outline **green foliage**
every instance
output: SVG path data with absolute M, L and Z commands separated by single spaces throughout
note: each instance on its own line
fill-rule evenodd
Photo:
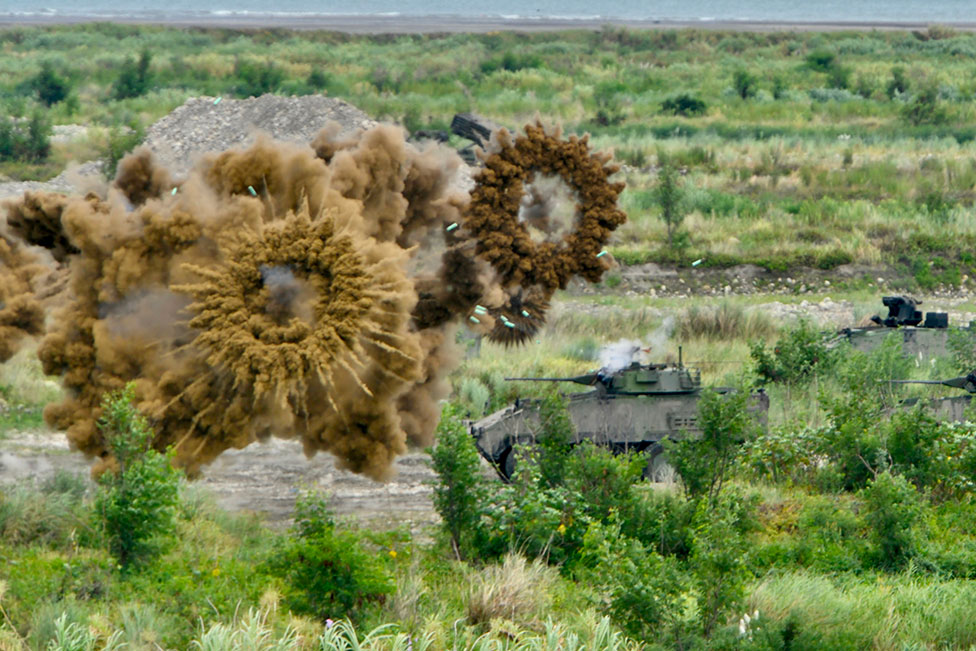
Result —
M 704 115 L 707 111 L 707 105 L 704 101 L 697 97 L 684 93 L 668 99 L 664 100 L 661 105 L 661 110 L 666 113 L 688 117 L 694 117 Z
M 888 420 L 884 411 L 895 407 L 889 380 L 905 379 L 913 362 L 903 355 L 900 338 L 897 334 L 885 338 L 881 345 L 869 354 L 858 351 L 847 351 L 843 364 L 837 368 L 838 394 L 821 396 L 821 405 L 827 414 L 828 423 L 820 433 L 819 452 L 831 461 L 838 474 L 843 488 L 850 490 L 862 488 L 870 478 L 891 464 L 885 445 L 885 430 L 880 426 Z
M 789 384 L 803 383 L 813 377 L 816 373 L 829 370 L 838 357 L 827 348 L 825 334 L 807 320 L 802 320 L 778 340 L 771 352 L 767 349 L 765 341 L 759 340 L 750 343 L 750 355 L 753 359 L 755 372 L 761 383 L 782 382 Z
M 904 107 L 902 111 L 903 118 L 913 126 L 930 125 L 942 125 L 948 121 L 948 114 L 938 95 L 938 89 L 934 84 L 930 83 L 921 87 Z
M 105 163 L 105 174 L 108 179 L 114 179 L 116 174 L 119 161 L 142 143 L 144 132 L 142 126 L 137 122 L 133 122 L 126 127 L 117 127 L 110 130 L 103 155 Z
M 462 559 L 471 557 L 475 551 L 480 534 L 480 518 L 486 494 L 480 475 L 480 457 L 472 439 L 458 416 L 456 408 L 449 405 L 444 410 L 437 428 L 436 446 L 430 450 L 432 467 L 438 478 L 433 491 L 434 506 L 441 518 L 443 527 L 450 537 L 452 545 L 458 557 Z
M 285 72 L 279 67 L 270 61 L 262 63 L 246 59 L 238 59 L 235 63 L 234 74 L 238 82 L 235 88 L 235 93 L 241 97 L 254 97 L 269 93 L 275 92 L 285 80 Z
M 747 544 L 738 527 L 734 497 L 725 496 L 723 501 L 708 510 L 704 501 L 699 504 L 695 519 L 695 533 L 689 567 L 698 595 L 698 617 L 703 637 L 710 638 L 718 626 L 735 613 L 741 612 L 748 577 Z
M 575 434 L 575 428 L 570 418 L 565 398 L 553 390 L 541 402 L 539 408 L 539 429 L 536 435 L 536 440 L 538 447 L 538 469 L 542 485 L 546 487 L 555 487 L 564 483 Z
M 976 369 L 976 329 L 969 328 L 963 329 L 952 328 L 947 331 L 947 347 L 956 370 L 961 373 L 967 373 Z
M 807 67 L 814 71 L 828 73 L 837 65 L 836 57 L 835 53 L 824 49 L 819 49 L 811 52 L 807 55 L 805 60 Z
M 124 568 L 151 551 L 153 538 L 172 533 L 178 497 L 180 474 L 171 464 L 169 458 L 152 448 L 154 434 L 147 421 L 133 406 L 134 386 L 130 384 L 120 391 L 106 396 L 102 405 L 103 415 L 99 422 L 99 428 L 115 459 L 115 467 L 105 472 L 99 479 L 100 490 L 95 505 L 95 511 L 105 531 L 110 551 Z
M 318 91 L 324 90 L 327 86 L 329 82 L 329 79 L 325 72 L 318 68 L 314 68 L 309 74 L 306 80 L 307 86 L 313 90 Z
M 48 60 L 42 64 L 40 71 L 29 82 L 30 86 L 44 105 L 49 107 L 66 99 L 69 95 L 71 89 L 69 81 L 55 71 L 53 66 Z
M 910 88 L 910 83 L 906 76 L 905 68 L 902 66 L 894 66 L 891 71 L 892 76 L 888 83 L 886 90 L 888 97 L 893 99 L 898 96 L 906 94 Z
M 869 527 L 876 565 L 888 569 L 899 569 L 917 552 L 916 540 L 917 536 L 916 527 L 922 515 L 921 499 L 913 485 L 903 476 L 884 471 L 869 481 L 860 494 L 865 504 L 864 517 Z
M 632 637 L 648 641 L 665 637 L 661 632 L 676 629 L 683 614 L 683 599 L 686 580 L 674 559 L 663 557 L 652 548 L 647 548 L 638 541 L 621 534 L 619 523 L 612 521 L 608 524 L 592 523 L 586 531 L 580 556 L 578 576 L 600 590 L 602 599 L 611 619 Z
M 150 67 L 152 55 L 148 49 L 144 49 L 141 53 L 138 61 L 128 57 L 123 63 L 118 77 L 112 87 L 112 95 L 117 100 L 139 97 L 148 92 L 152 82 Z
M 323 496 L 312 492 L 299 496 L 295 506 L 295 526 L 269 562 L 271 571 L 285 580 L 285 601 L 294 612 L 316 617 L 323 621 L 327 619 L 355 618 L 363 616 L 371 606 L 382 603 L 395 588 L 377 554 L 365 551 L 358 536 L 351 532 L 338 530 Z
M 663 151 L 658 151 L 658 158 L 659 165 L 657 185 L 654 190 L 654 197 L 659 207 L 667 229 L 667 244 L 669 249 L 673 248 L 676 240 L 676 236 L 685 217 L 683 202 L 684 195 L 679 178 L 678 171 L 669 158 Z
M 10 119 L 0 119 L 0 162 L 5 161 L 40 162 L 45 160 L 50 152 L 50 137 L 52 129 L 50 124 L 41 112 L 35 110 L 29 121 Z
M 746 100 L 755 96 L 757 89 L 757 77 L 745 69 L 740 68 L 733 73 L 733 87 L 736 93 L 741 99 Z
M 7 543 L 13 545 L 31 545 L 36 544 L 54 547 L 63 547 L 79 539 L 90 540 L 94 537 L 88 521 L 88 510 L 82 502 L 86 485 L 77 477 L 62 472 L 57 474 L 38 488 L 30 485 L 20 486 L 0 492 L 0 536 Z
M 737 391 L 723 395 L 710 391 L 702 391 L 698 404 L 699 412 L 698 425 L 703 432 L 700 438 L 687 436 L 679 440 L 667 441 L 665 446 L 669 461 L 681 478 L 686 492 L 690 499 L 697 501 L 702 500 L 711 505 L 716 504 L 723 486 L 729 476 L 745 442 L 754 438 L 758 430 L 756 419 L 748 410 L 750 396 L 747 391 Z

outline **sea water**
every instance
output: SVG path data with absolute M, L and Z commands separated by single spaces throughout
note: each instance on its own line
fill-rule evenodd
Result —
M 276 17 L 385 16 L 481 18 L 518 20 L 550 18 L 682 21 L 734 21 L 887 23 L 892 22 L 965 23 L 976 22 L 976 0 L 936 0 L 929 2 L 914 0 L 819 0 L 813 3 L 784 0 L 619 0 L 598 3 L 586 0 L 404 0 L 168 0 L 164 3 L 136 0 L 0 0 L 0 18 L 94 16 L 106 19 L 199 19 L 213 20 L 263 16 Z

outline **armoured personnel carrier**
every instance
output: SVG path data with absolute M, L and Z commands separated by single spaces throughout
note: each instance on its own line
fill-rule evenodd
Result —
M 698 425 L 698 400 L 702 389 L 699 371 L 676 364 L 632 364 L 615 372 L 606 369 L 574 377 L 560 378 L 505 378 L 511 380 L 556 382 L 570 382 L 590 387 L 594 390 L 569 396 L 567 408 L 576 431 L 574 443 L 590 440 L 618 451 L 651 451 L 647 474 L 656 481 L 666 467 L 661 451 L 661 440 L 702 433 Z M 521 400 L 468 426 L 480 453 L 508 480 L 515 470 L 515 446 L 534 443 L 539 427 L 539 400 Z M 769 401 L 768 396 L 761 391 L 753 394 L 751 408 L 765 427 Z M 734 391 L 729 388 L 714 388 L 719 394 Z
M 897 333 L 901 336 L 904 355 L 922 360 L 945 356 L 949 353 L 949 332 L 962 330 L 972 334 L 974 345 L 976 345 L 976 324 L 970 323 L 968 328 L 950 328 L 948 322 L 948 314 L 944 312 L 926 312 L 923 319 L 923 312 L 917 309 L 921 302 L 907 296 L 887 296 L 882 298 L 883 305 L 888 308 L 888 315 L 884 317 L 877 315 L 870 317 L 873 325 L 861 327 L 848 327 L 839 331 L 838 341 L 848 340 L 854 349 L 866 352 L 872 351 L 890 334 Z

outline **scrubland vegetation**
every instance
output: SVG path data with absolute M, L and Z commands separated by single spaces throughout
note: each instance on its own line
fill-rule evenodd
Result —
M 833 346 L 809 323 L 775 324 L 743 304 L 729 301 L 682 309 L 672 324 L 667 346 L 683 341 L 695 353 L 713 337 L 746 359 L 710 377 L 744 389 L 734 396 L 704 395 L 700 406 L 704 437 L 666 445 L 674 480 L 655 484 L 641 479 L 648 457 L 637 452 L 617 456 L 591 445 L 569 446 L 571 429 L 556 393 L 501 381 L 500 373 L 579 372 L 595 365 L 594 356 L 603 342 L 579 310 L 556 317 L 538 345 L 516 352 L 484 351 L 457 371 L 455 396 L 445 408 L 431 462 L 438 475 L 434 500 L 442 526 L 415 536 L 405 529 L 367 530 L 332 516 L 324 496 L 311 491 L 298 495 L 293 528 L 270 530 L 254 516 L 225 513 L 200 489 L 166 469 L 165 458 L 146 448 L 146 423 L 130 408 L 126 392 L 108 397 L 104 427 L 124 464 L 95 483 L 62 473 L 40 484 L 4 487 L 0 498 L 0 649 L 192 648 L 223 649 L 702 649 L 971 648 L 976 642 L 971 604 L 976 595 L 976 508 L 976 426 L 937 422 L 922 408 L 898 407 L 904 397 L 937 395 L 930 388 L 890 385 L 887 380 L 957 374 L 971 363 L 972 343 L 933 364 L 917 365 L 892 337 L 870 355 Z M 487 475 L 461 420 L 534 391 L 545 400 L 540 446 L 520 450 L 512 484 Z M 768 429 L 759 428 L 746 411 L 747 391 L 763 385 L 773 400 Z M 659 327 L 647 310 L 626 309 L 614 326 L 623 334 L 643 336 Z M 36 390 L 45 384 L 26 385 L 35 368 L 9 377 Z
M 976 88 L 971 67 L 976 36 L 936 27 L 923 32 L 815 33 L 725 33 L 717 31 L 631 31 L 613 28 L 592 32 L 408 36 L 357 36 L 320 32 L 189 30 L 98 24 L 47 28 L 12 28 L 0 32 L 0 104 L 9 116 L 0 130 L 0 170 L 13 178 L 41 178 L 58 172 L 67 160 L 103 157 L 112 161 L 138 141 L 140 130 L 194 95 L 242 97 L 269 92 L 288 94 L 324 93 L 350 101 L 378 119 L 397 121 L 408 129 L 446 129 L 454 112 L 473 111 L 515 128 L 538 117 L 577 133 L 589 132 L 596 147 L 614 149 L 628 187 L 622 200 L 631 218 L 611 251 L 624 263 L 663 261 L 686 265 L 701 258 L 705 267 L 750 263 L 781 271 L 799 266 L 829 269 L 851 262 L 890 266 L 921 290 L 964 285 L 975 275 L 973 206 L 976 183 Z M 658 190 L 658 174 L 665 158 L 673 164 L 681 196 L 670 208 L 685 217 L 680 228 L 668 234 Z M 81 141 L 44 146 L 50 124 L 83 123 L 98 127 Z

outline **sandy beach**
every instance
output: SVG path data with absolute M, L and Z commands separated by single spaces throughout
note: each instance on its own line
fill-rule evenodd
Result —
M 273 29 L 333 31 L 354 34 L 420 34 L 443 33 L 480 33 L 498 31 L 518 31 L 529 32 L 575 30 L 597 30 L 607 26 L 641 29 L 695 29 L 760 32 L 787 31 L 830 31 L 913 30 L 925 29 L 933 23 L 923 22 L 790 22 L 707 20 L 683 21 L 601 19 L 502 18 L 449 16 L 327 15 L 243 15 L 213 16 L 135 17 L 125 18 L 88 15 L 38 15 L 0 16 L 0 27 L 60 25 L 96 22 L 110 22 L 126 24 L 147 24 L 183 28 L 217 28 L 250 30 Z M 951 28 L 963 31 L 976 31 L 976 22 L 950 23 Z

